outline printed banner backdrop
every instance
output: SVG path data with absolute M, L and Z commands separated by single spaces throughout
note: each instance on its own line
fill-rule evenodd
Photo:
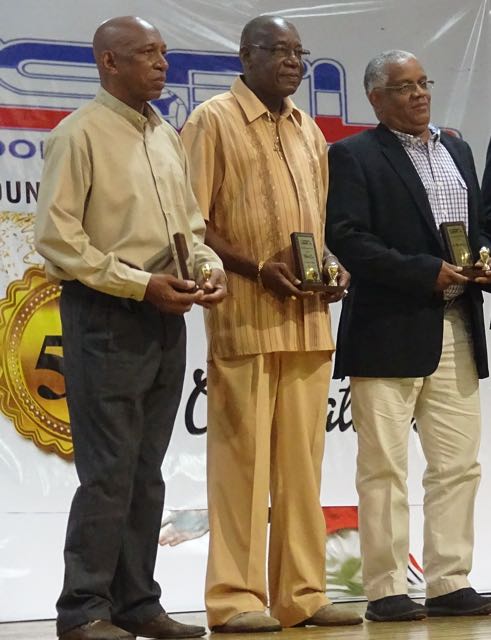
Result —
M 375 118 L 361 88 L 365 62 L 382 50 L 399 47 L 416 53 L 436 83 L 433 98 L 433 122 L 454 130 L 471 144 L 480 175 L 491 127 L 491 85 L 489 78 L 491 38 L 491 0 L 397 0 L 339 1 L 313 5 L 300 1 L 221 1 L 114 0 L 75 2 L 23 0 L 16 3 L 1 0 L 0 53 L 0 482 L 0 621 L 55 617 L 54 604 L 62 583 L 62 552 L 67 513 L 77 482 L 73 462 L 63 376 L 61 329 L 57 308 L 58 288 L 43 280 L 42 262 L 33 249 L 33 219 L 43 155 L 43 143 L 49 130 L 65 115 L 95 95 L 98 83 L 89 42 L 99 22 L 115 15 L 138 14 L 159 27 L 169 47 L 167 88 L 154 106 L 178 129 L 194 106 L 229 87 L 240 66 L 237 54 L 241 27 L 251 18 L 262 13 L 284 15 L 298 26 L 304 46 L 312 51 L 305 64 L 304 80 L 294 100 L 315 118 L 329 143 L 375 124 Z M 201 610 L 208 539 L 205 476 L 206 400 L 205 343 L 201 313 L 192 311 L 188 316 L 188 368 L 184 393 L 171 446 L 163 468 L 168 489 L 156 572 L 164 590 L 163 602 L 170 611 Z M 354 486 L 356 439 L 351 422 L 348 382 L 342 380 L 331 385 L 322 496 L 326 508 L 329 592 L 338 597 L 361 597 L 356 509 L 357 498 Z M 482 382 L 483 435 L 482 449 L 483 477 L 478 503 L 473 585 L 480 590 L 491 590 L 491 561 L 486 545 L 491 536 L 491 518 L 486 499 L 491 490 L 490 382 Z M 410 441 L 411 557 L 408 564 L 408 579 L 413 590 L 421 592 L 422 482 L 424 462 L 416 431 Z M 486 299 L 486 319 L 491 307 Z M 336 320 L 340 309 L 332 309 Z

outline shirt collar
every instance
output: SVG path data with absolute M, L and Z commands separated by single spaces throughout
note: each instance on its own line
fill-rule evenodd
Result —
M 396 136 L 404 147 L 408 147 L 417 146 L 424 143 L 419 136 L 414 136 L 410 134 L 392 129 L 390 129 Z M 431 123 L 429 123 L 428 128 L 430 132 L 430 137 L 428 142 L 431 142 L 434 146 L 440 141 L 441 131 L 438 127 Z
M 236 78 L 231 87 L 231 92 L 237 100 L 247 119 L 250 123 L 262 116 L 262 115 L 270 113 L 268 108 L 259 99 L 247 86 L 244 81 L 242 76 Z M 282 118 L 290 117 L 291 115 L 301 126 L 302 118 L 301 112 L 290 98 L 286 97 L 284 100 L 284 107 L 281 113 Z
M 144 113 L 143 115 L 111 94 L 102 87 L 100 87 L 96 96 L 95 101 L 107 107 L 122 116 L 136 128 L 140 131 L 143 131 L 147 122 L 148 122 L 154 127 L 162 124 L 162 120 L 148 103 L 145 104 Z

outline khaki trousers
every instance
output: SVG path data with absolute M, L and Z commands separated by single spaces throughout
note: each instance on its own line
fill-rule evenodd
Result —
M 359 521 L 365 594 L 370 601 L 387 596 L 407 593 L 407 568 L 409 548 L 409 515 L 407 485 L 408 441 L 411 417 L 415 416 L 419 436 L 427 464 L 423 479 L 424 493 L 424 540 L 423 561 L 428 597 L 436 597 L 470 585 L 466 579 L 472 565 L 474 501 L 480 478 L 480 466 L 477 461 L 480 436 L 480 409 L 478 380 L 472 350 L 472 344 L 462 307 L 458 302 L 445 312 L 442 356 L 437 371 L 425 378 L 351 378 L 352 415 L 358 436 L 357 488 L 359 495 Z
M 329 351 L 314 352 L 283 352 L 213 360 L 208 365 L 208 502 L 210 529 L 210 543 L 206 584 L 206 603 L 209 626 L 221 625 L 238 613 L 264 610 L 268 605 L 266 573 L 267 532 L 269 497 L 271 502 L 268 572 L 271 613 L 285 626 L 290 626 L 310 616 L 329 601 L 325 594 L 325 550 L 326 530 L 319 497 L 331 363 Z

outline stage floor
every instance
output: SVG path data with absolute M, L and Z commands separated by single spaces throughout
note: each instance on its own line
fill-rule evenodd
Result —
M 376 640 L 491 640 L 491 617 L 440 618 L 410 623 L 376 623 L 366 622 L 360 626 L 323 628 L 313 627 L 288 629 L 278 633 L 246 634 L 232 634 L 214 635 L 216 639 L 231 640 L 240 638 L 245 640 L 286 640 Z M 54 620 L 34 622 L 8 623 L 0 624 L 0 640 L 56 640 Z M 206 624 L 204 613 L 175 614 L 175 618 L 188 623 Z M 336 604 L 336 607 L 353 607 L 359 610 L 360 614 L 364 613 L 366 607 L 364 603 Z

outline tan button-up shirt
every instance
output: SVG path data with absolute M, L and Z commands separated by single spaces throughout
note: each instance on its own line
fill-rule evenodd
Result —
M 190 160 L 193 187 L 204 216 L 217 233 L 257 261 L 271 259 L 285 262 L 294 269 L 290 235 L 294 231 L 314 233 L 319 259 L 323 249 L 327 182 L 327 151 L 325 139 L 314 121 L 306 114 L 297 109 L 290 99 L 285 100 L 283 112 L 276 124 L 267 108 L 239 77 L 228 92 L 214 97 L 199 106 L 191 115 L 180 134 Z M 206 315 L 210 352 L 220 357 L 283 351 L 334 350 L 327 305 L 317 294 L 305 300 L 280 300 L 257 283 L 235 273 L 227 272 L 229 296 Z
M 123 103 L 101 88 L 96 98 L 63 120 L 51 133 L 45 146 L 45 161 L 39 193 L 35 231 L 35 247 L 46 260 L 47 277 L 54 281 L 77 279 L 92 288 L 117 296 L 143 299 L 150 274 L 158 272 L 178 273 L 173 234 L 178 232 L 184 233 L 189 253 L 188 269 L 196 278 L 205 262 L 212 267 L 223 268 L 220 259 L 203 241 L 205 226 L 189 180 L 187 162 L 179 137 L 170 125 L 162 121 L 147 104 L 145 116 Z

